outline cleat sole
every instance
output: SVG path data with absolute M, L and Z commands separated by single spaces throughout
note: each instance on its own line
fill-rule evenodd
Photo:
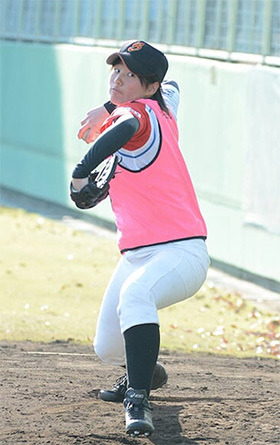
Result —
M 133 438 L 142 436 L 149 437 L 152 433 L 154 431 L 140 431 L 137 430 L 133 431 L 127 431 L 127 434 L 131 437 L 135 437 Z

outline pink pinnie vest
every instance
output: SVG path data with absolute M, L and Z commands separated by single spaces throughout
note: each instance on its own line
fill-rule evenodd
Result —
M 115 177 L 110 184 L 110 197 L 118 231 L 118 244 L 121 251 L 132 249 L 139 247 L 198 237 L 207 237 L 206 225 L 200 212 L 196 196 L 185 162 L 178 145 L 178 129 L 174 117 L 167 118 L 156 101 L 143 99 L 136 102 L 141 102 L 154 111 L 161 130 L 161 145 L 157 155 L 147 167 L 139 171 L 130 171 L 119 164 Z

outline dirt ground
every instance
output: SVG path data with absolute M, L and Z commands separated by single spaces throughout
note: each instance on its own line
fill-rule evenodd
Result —
M 279 361 L 261 358 L 239 359 L 228 357 L 196 354 L 184 355 L 162 352 L 159 359 L 165 366 L 169 374 L 169 380 L 165 387 L 151 393 L 151 400 L 156 431 L 150 438 L 131 438 L 124 433 L 124 413 L 122 405 L 103 402 L 97 398 L 98 390 L 111 384 L 119 374 L 119 369 L 102 364 L 92 352 L 91 347 L 58 342 L 50 344 L 22 343 L 10 343 L 1 341 L 0 345 L 1 363 L 1 390 L 0 443 L 17 445 L 25 443 L 29 445 L 49 444 L 138 445 L 210 445 L 214 444 L 247 445 L 280 444 L 279 406 L 280 394 L 280 384 Z

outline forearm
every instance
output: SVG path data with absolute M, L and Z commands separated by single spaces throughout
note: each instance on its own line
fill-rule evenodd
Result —
M 115 124 L 110 127 L 103 133 L 97 139 L 81 161 L 77 165 L 73 172 L 73 178 L 78 179 L 87 177 L 89 173 L 108 157 L 114 153 L 126 144 L 136 132 L 138 130 L 139 126 L 138 120 L 133 116 L 124 119 L 120 118 Z
M 84 186 L 88 184 L 88 177 L 84 178 L 72 178 L 72 185 L 74 190 L 76 191 L 80 191 Z

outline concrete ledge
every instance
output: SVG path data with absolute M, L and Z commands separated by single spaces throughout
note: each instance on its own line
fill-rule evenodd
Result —
M 232 265 L 223 263 L 223 262 L 211 258 L 211 263 L 212 267 L 222 271 L 230 275 L 239 279 L 251 282 L 257 285 L 270 290 L 274 292 L 278 292 L 280 294 L 280 282 L 275 280 L 264 277 L 257 275 L 245 270 L 240 269 Z M 279 297 L 280 300 L 280 295 Z

